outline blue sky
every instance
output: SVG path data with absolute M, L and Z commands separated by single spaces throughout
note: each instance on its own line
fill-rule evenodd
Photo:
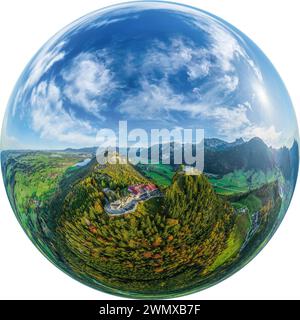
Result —
M 153 128 L 204 128 L 206 137 L 216 137 L 229 141 L 242 137 L 247 140 L 257 136 L 273 147 L 291 144 L 298 134 L 296 119 L 288 94 L 279 76 L 269 61 L 253 42 L 227 23 L 201 11 L 173 4 L 143 2 L 126 4 L 101 10 L 78 20 L 60 32 L 44 45 L 27 66 L 17 83 L 9 103 L 2 131 L 2 148 L 9 149 L 29 148 L 42 149 L 91 146 L 96 145 L 95 139 L 98 129 L 109 128 L 116 130 L 119 120 L 127 120 L 129 128 L 143 128 L 149 130 Z

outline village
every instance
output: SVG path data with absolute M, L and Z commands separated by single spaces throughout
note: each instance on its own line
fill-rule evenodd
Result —
M 155 197 L 162 197 L 163 195 L 156 185 L 152 184 L 138 184 L 136 185 L 132 185 L 128 187 L 128 195 L 117 200 L 111 203 L 107 202 L 104 208 L 107 213 L 113 215 L 120 215 L 130 213 L 135 211 L 137 206 L 139 202 L 148 200 Z M 108 192 L 107 187 L 104 191 Z

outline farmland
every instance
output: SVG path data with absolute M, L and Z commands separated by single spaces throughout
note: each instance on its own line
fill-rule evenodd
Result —
M 174 168 L 170 165 L 164 164 L 137 164 L 137 169 L 148 178 L 152 180 L 153 182 L 162 187 L 166 187 L 170 185 L 172 183 L 172 179 L 175 173 L 175 172 Z
M 272 224 L 277 215 L 281 201 L 278 195 L 278 184 L 282 179 L 276 172 L 264 173 L 238 171 L 222 176 L 201 174 L 197 176 L 189 176 L 169 165 L 129 165 L 113 164 L 99 165 L 92 154 L 79 152 L 51 152 L 34 151 L 30 152 L 9 152 L 4 155 L 2 162 L 5 174 L 5 182 L 9 197 L 17 216 L 26 232 L 41 251 L 57 263 L 66 272 L 93 285 L 107 285 L 113 288 L 145 293 L 164 292 L 195 286 L 218 277 L 238 261 L 245 259 L 255 248 L 254 244 L 270 233 Z M 157 185 L 163 197 L 150 199 L 138 204 L 134 212 L 119 216 L 110 216 L 103 210 L 107 201 L 114 201 L 128 195 L 128 186 L 149 183 Z M 91 158 L 84 166 L 75 165 Z
M 271 170 L 267 172 L 259 171 L 249 171 L 237 170 L 235 171 L 220 177 L 210 177 L 209 179 L 211 183 L 214 187 L 215 191 L 219 194 L 227 196 L 232 195 L 238 193 L 245 193 L 258 188 L 265 184 L 273 182 L 278 180 L 282 181 L 283 177 L 279 170 Z
M 82 159 L 84 155 L 78 154 L 48 153 L 50 152 L 12 152 L 7 155 L 4 154 L 5 160 L 6 172 L 4 179 L 10 201 L 21 224 L 31 239 L 38 237 L 45 240 L 50 231 L 52 219 L 53 218 L 49 210 L 49 205 L 51 201 L 58 189 L 59 184 L 62 179 L 79 170 L 77 167 L 72 166 Z M 47 249 L 47 241 L 38 241 L 40 247 Z

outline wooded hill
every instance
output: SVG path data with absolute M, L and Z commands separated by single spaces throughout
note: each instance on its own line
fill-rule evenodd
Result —
M 119 216 L 109 216 L 104 211 L 105 198 L 102 188 L 102 181 L 108 177 L 113 178 L 117 174 L 118 179 L 114 180 L 113 188 L 118 189 L 124 187 L 124 182 L 129 183 L 145 180 L 131 165 L 120 165 L 116 164 L 113 171 L 109 166 L 100 167 L 95 166 L 93 173 L 75 185 L 65 199 L 63 211 L 58 222 L 57 232 L 58 236 L 57 244 L 63 258 L 71 269 L 83 277 L 93 279 L 116 288 L 145 292 L 151 292 L 178 289 L 196 284 L 203 271 L 214 262 L 216 258 L 226 246 L 226 241 L 233 226 L 235 217 L 232 206 L 218 197 L 205 176 L 190 176 L 179 173 L 175 175 L 172 185 L 166 190 L 165 198 L 154 198 L 138 205 L 136 212 Z

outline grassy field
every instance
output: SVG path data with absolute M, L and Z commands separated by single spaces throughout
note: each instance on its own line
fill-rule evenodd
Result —
M 221 178 L 210 177 L 209 180 L 214 187 L 216 192 L 221 195 L 227 196 L 238 193 L 245 193 L 258 188 L 265 184 L 272 182 L 279 179 L 282 179 L 282 175 L 276 170 L 265 173 L 261 171 L 256 172 L 250 171 L 237 170 L 231 173 L 225 175 Z
M 49 157 L 49 155 L 45 153 L 37 153 L 35 154 L 31 154 L 18 158 L 19 169 L 15 170 L 15 183 L 14 194 L 18 208 L 22 211 L 28 205 L 30 200 L 34 199 L 37 201 L 41 202 L 47 199 L 55 190 L 59 180 L 62 176 L 66 169 L 73 165 L 78 161 L 78 157 L 74 156 L 58 157 Z
M 5 167 L 5 182 L 9 197 L 16 211 L 18 219 L 22 222 L 23 227 L 26 228 L 26 232 L 31 236 L 33 232 L 40 232 L 41 223 L 48 220 L 47 218 L 48 210 L 43 209 L 57 189 L 59 183 L 62 178 L 69 169 L 73 171 L 78 169 L 72 166 L 82 159 L 82 155 L 66 153 L 58 153 L 34 151 L 29 152 L 11 152 L 6 156 Z
M 245 198 L 239 201 L 239 204 L 248 208 L 250 214 L 252 214 L 255 212 L 260 210 L 262 206 L 262 203 L 260 199 L 256 196 L 252 194 L 251 194 Z
M 139 164 L 137 167 L 139 171 L 143 173 L 146 177 L 152 180 L 157 185 L 162 187 L 166 187 L 170 185 L 172 181 L 173 175 L 174 177 L 175 172 L 171 165 L 165 164 Z

